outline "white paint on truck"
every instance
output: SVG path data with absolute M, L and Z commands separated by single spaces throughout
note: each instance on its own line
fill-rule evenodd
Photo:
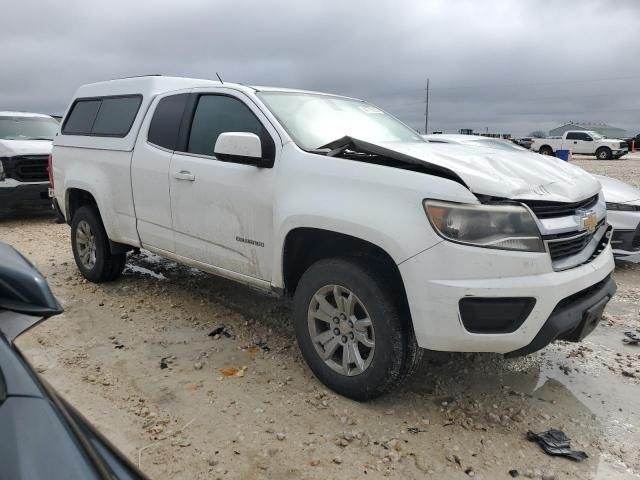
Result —
M 294 294 L 293 320 L 302 353 L 316 375 L 327 385 L 350 398 L 367 399 L 385 392 L 412 370 L 421 349 L 524 354 L 539 349 L 558 337 L 578 341 L 592 329 L 616 285 L 609 279 L 613 266 L 605 208 L 598 181 L 579 168 L 553 158 L 539 157 L 524 164 L 519 153 L 458 145 L 433 145 L 384 111 L 358 100 L 315 92 L 246 86 L 203 80 L 153 76 L 87 84 L 76 92 L 54 143 L 53 162 L 55 197 L 72 229 L 72 243 L 79 270 L 92 281 L 113 280 L 122 270 L 127 249 L 144 248 L 174 260 L 277 294 Z

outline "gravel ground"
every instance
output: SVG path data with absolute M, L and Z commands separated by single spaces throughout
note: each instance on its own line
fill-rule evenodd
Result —
M 498 355 L 427 353 L 417 375 L 395 393 L 364 405 L 334 395 L 313 378 L 297 350 L 286 303 L 145 253 L 130 257 L 124 277 L 113 283 L 97 285 L 85 282 L 78 272 L 71 256 L 68 226 L 54 224 L 50 215 L 17 212 L 0 220 L 0 240 L 14 245 L 43 271 L 67 311 L 23 335 L 17 343 L 39 372 L 150 477 L 179 479 L 336 478 L 467 478 L 502 479 L 518 474 L 522 478 L 626 479 L 640 477 L 640 400 L 640 348 L 621 344 L 622 332 L 639 329 L 640 266 L 618 265 L 615 276 L 620 288 L 596 331 L 581 344 L 557 343 L 529 357 L 507 361 Z M 588 452 L 589 458 L 581 463 L 546 456 L 537 445 L 526 441 L 526 430 L 541 431 L 560 428 L 572 439 L 572 447 Z M 583 158 L 574 162 L 592 172 L 606 174 L 640 186 L 640 155 L 609 162 Z M 223 334 L 208 336 L 220 324 L 226 326 Z

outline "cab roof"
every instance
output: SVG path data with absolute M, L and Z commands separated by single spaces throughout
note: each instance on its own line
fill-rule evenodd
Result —
M 330 96 L 346 98 L 351 98 L 338 95 L 321 92 L 265 86 L 249 86 L 241 84 L 214 80 L 156 75 L 146 75 L 148 76 L 130 77 L 104 81 L 82 85 L 76 92 L 73 98 L 81 98 L 102 96 L 121 95 L 140 94 L 146 97 L 177 90 L 203 87 L 220 86 L 227 86 L 239 90 L 247 92 L 263 91 L 276 92 L 299 93 Z
M 47 118 L 53 118 L 49 115 L 29 112 L 15 111 L 0 111 L 0 117 L 4 117 L 8 116 L 13 117 L 23 117 L 28 118 L 26 117 Z

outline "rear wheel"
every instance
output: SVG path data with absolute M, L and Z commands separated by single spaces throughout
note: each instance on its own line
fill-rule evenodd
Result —
M 553 156 L 553 150 L 548 146 L 544 146 L 540 148 L 539 153 L 542 155 L 546 155 Z
M 126 253 L 111 254 L 108 238 L 97 209 L 95 206 L 82 206 L 74 213 L 71 226 L 71 237 L 73 254 L 77 266 L 84 277 L 93 282 L 98 283 L 115 280 L 123 271 L 126 259 Z
M 311 266 L 302 276 L 296 290 L 293 315 L 297 339 L 303 356 L 316 377 L 327 386 L 342 395 L 360 401 L 376 397 L 390 390 L 413 371 L 421 356 L 414 337 L 409 318 L 405 318 L 404 310 L 398 303 L 394 290 L 385 279 L 385 272 L 356 260 L 338 258 L 321 260 Z
M 596 152 L 596 157 L 600 160 L 607 160 L 612 158 L 612 153 L 610 149 L 606 147 L 600 147 Z

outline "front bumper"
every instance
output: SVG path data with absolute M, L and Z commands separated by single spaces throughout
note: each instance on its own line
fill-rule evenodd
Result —
M 616 291 L 616 285 L 612 277 L 608 277 L 591 287 L 565 298 L 559 303 L 538 333 L 528 345 L 512 352 L 507 353 L 506 357 L 514 357 L 529 354 L 541 349 L 556 340 L 563 340 L 575 342 L 579 342 L 596 328 L 599 322 L 605 307 Z
M 421 348 L 445 351 L 510 353 L 523 349 L 532 343 L 562 301 L 601 282 L 610 275 L 614 268 L 613 256 L 609 245 L 589 263 L 562 271 L 554 271 L 548 254 L 481 249 L 444 241 L 431 248 L 401 263 L 399 268 L 403 278 L 418 343 Z M 514 330 L 502 333 L 476 333 L 468 331 L 464 326 L 460 312 L 460 300 L 468 297 L 491 298 L 533 298 L 535 303 L 526 317 Z
M 50 201 L 48 193 L 48 182 L 23 183 L 12 181 L 0 182 L 0 208 L 11 208 L 29 206 L 50 205 Z
M 615 257 L 621 257 L 638 254 L 640 253 L 640 224 L 636 230 L 614 230 L 612 237 L 611 243 Z
M 615 257 L 623 257 L 640 253 L 640 212 L 633 211 L 607 210 L 607 219 L 614 228 L 611 243 L 613 251 Z

